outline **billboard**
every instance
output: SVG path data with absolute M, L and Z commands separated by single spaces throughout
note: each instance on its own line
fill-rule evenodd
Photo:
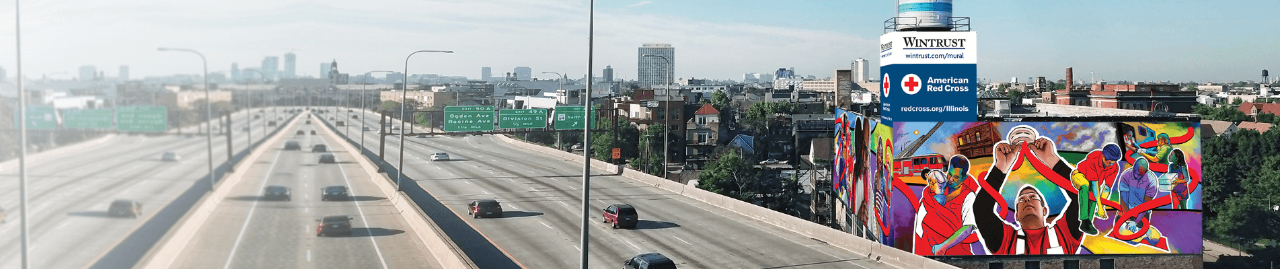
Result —
M 977 116 L 977 67 L 976 32 L 891 32 L 881 36 L 880 60 L 881 66 L 881 103 L 884 121 L 975 121 Z
M 856 216 L 860 205 L 871 205 L 865 222 L 861 215 L 850 221 L 869 232 L 866 237 L 892 247 L 922 255 L 962 256 L 978 255 L 1197 254 L 1202 253 L 1201 160 L 1199 122 L 894 122 L 889 125 L 838 110 L 835 186 Z M 890 170 L 886 177 L 875 176 L 885 168 Z M 890 137 L 881 136 L 882 129 L 889 129 Z M 880 169 L 869 174 L 866 169 Z

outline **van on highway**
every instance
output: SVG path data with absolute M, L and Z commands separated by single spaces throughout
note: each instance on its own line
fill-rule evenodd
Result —
M 674 262 L 660 253 L 647 253 L 635 256 L 625 261 L 624 262 L 623 267 L 627 269 L 675 269 L 677 268 Z

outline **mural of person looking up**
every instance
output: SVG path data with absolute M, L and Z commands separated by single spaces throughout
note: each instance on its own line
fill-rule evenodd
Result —
M 984 240 L 998 240 L 1002 242 L 997 249 L 993 250 L 995 254 L 1003 255 L 1026 254 L 1033 255 L 1056 254 L 1074 254 L 1080 245 L 1079 237 L 1071 235 L 1067 226 L 1068 218 L 1058 218 L 1056 222 L 1051 225 L 1045 221 L 1050 210 L 1039 189 L 1027 184 L 1018 193 L 1014 214 L 1019 227 L 1003 225 L 999 238 L 989 237 Z
M 1040 135 L 1035 128 L 1025 125 L 1019 125 L 1010 129 L 1004 141 L 996 143 L 993 147 L 991 167 L 983 180 L 993 188 L 1001 188 L 1006 181 L 1015 164 L 1024 159 L 1033 162 L 1037 161 L 1051 169 L 1051 173 L 1064 179 L 1069 179 L 1073 168 L 1059 156 L 1054 142 Z M 1017 219 L 1019 215 L 997 207 L 997 199 L 1005 199 L 1003 194 L 982 192 L 975 200 L 975 215 L 978 231 L 982 236 L 986 249 L 994 251 L 1010 247 L 1011 238 L 999 236 L 1014 234 L 1006 233 L 1007 229 L 1017 229 L 1021 224 Z M 1076 246 L 1084 234 L 1080 229 L 1079 203 L 1067 203 L 1066 209 L 1056 223 L 1062 223 L 1066 228 L 1057 231 L 1069 233 Z M 1020 156 L 1023 147 L 1033 156 Z M 1073 247 L 1069 252 L 1075 252 Z M 1049 216 L 1048 212 L 1042 215 Z
M 965 156 L 957 155 L 951 158 L 945 171 L 925 169 L 921 175 L 928 183 L 920 202 L 920 206 L 917 211 L 914 233 L 914 253 L 922 255 L 971 255 L 975 254 L 970 245 L 979 241 L 978 236 L 974 233 L 976 224 L 972 210 L 975 199 L 974 191 L 978 188 L 976 181 L 969 176 L 969 161 Z
M 1108 219 L 1104 206 L 1100 202 L 1105 197 L 1098 194 L 1104 193 L 1098 190 L 1099 185 L 1106 186 L 1113 182 L 1118 172 L 1118 166 L 1116 162 L 1123 156 L 1120 147 L 1115 144 L 1107 144 L 1102 149 L 1093 151 L 1086 155 L 1085 159 L 1076 164 L 1076 169 L 1071 175 L 1071 180 L 1077 189 L 1077 200 L 1080 205 L 1079 215 L 1081 222 L 1081 231 L 1097 236 L 1098 232 L 1093 226 L 1093 219 Z

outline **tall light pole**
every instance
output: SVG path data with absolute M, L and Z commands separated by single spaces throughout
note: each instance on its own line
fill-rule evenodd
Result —
M 665 180 L 668 176 L 669 152 L 669 134 L 671 130 L 669 131 L 671 114 L 670 113 L 670 91 L 672 83 L 672 73 L 673 67 L 670 61 L 667 57 L 660 55 L 646 54 L 641 57 L 657 57 L 662 59 L 667 63 L 668 79 L 666 86 L 666 92 L 664 95 L 664 109 L 665 109 L 663 121 L 664 139 L 663 147 L 664 151 L 662 168 L 663 172 L 663 177 Z
M 406 129 L 405 109 L 408 105 L 407 99 L 408 81 L 409 74 L 407 70 L 410 57 L 417 53 L 423 52 L 444 53 L 453 53 L 453 51 L 429 50 L 418 50 L 406 56 L 404 70 L 404 77 L 402 85 L 402 94 L 400 114 L 402 128 L 400 134 L 399 163 L 397 167 L 398 172 L 396 182 L 397 190 L 401 190 L 401 180 L 404 174 L 403 167 L 404 138 L 407 130 Z
M 23 86 L 23 82 L 21 54 L 21 45 L 19 1 L 15 1 L 15 28 L 17 71 L 16 75 L 19 107 L 18 111 L 19 139 L 19 185 L 20 193 L 20 218 L 21 264 L 21 268 L 25 269 L 29 267 L 28 232 L 28 206 L 26 194 L 26 164 L 25 159 L 27 143 L 26 142 L 26 125 L 27 121 L 25 101 L 26 99 L 26 92 Z
M 212 101 L 208 82 L 207 71 L 207 62 L 204 56 L 199 52 L 191 49 L 173 48 L 168 48 L 160 47 L 158 51 L 176 51 L 193 53 L 201 57 L 204 77 L 204 88 L 206 100 L 205 104 L 206 108 L 206 123 L 212 125 L 212 115 L 211 111 Z M 213 191 L 215 180 L 213 165 L 213 158 L 212 154 L 213 150 L 212 143 L 212 135 L 211 128 L 206 132 L 207 152 L 207 166 L 209 174 L 210 191 Z M 231 156 L 227 156 L 229 161 Z
M 581 246 L 580 263 L 582 269 L 588 269 L 589 226 L 590 224 L 590 171 L 591 160 L 590 157 L 592 153 L 590 139 L 591 124 L 591 107 L 587 101 L 584 107 L 584 140 L 583 147 L 584 151 L 582 217 L 581 236 Z M 586 94 L 585 98 L 589 98 L 592 85 L 593 55 L 594 19 L 594 0 L 591 0 L 589 11 L 588 53 Z
M 387 73 L 395 73 L 392 71 L 371 71 L 366 73 L 363 79 L 361 95 L 361 108 L 362 108 L 360 121 L 362 126 L 361 134 L 361 138 L 360 145 L 362 153 L 364 149 L 365 134 L 365 130 L 363 130 L 367 128 L 367 119 L 366 121 L 367 114 L 365 108 L 367 104 L 365 91 L 367 88 L 367 79 L 371 73 L 376 73 L 380 72 Z
M 246 132 L 248 142 L 247 147 L 252 147 L 251 128 L 251 120 L 252 112 L 250 108 L 252 106 L 251 97 L 252 95 L 246 83 L 246 93 L 249 97 L 249 104 L 246 108 L 247 115 L 246 116 L 246 125 L 249 126 L 248 132 Z M 258 72 L 264 84 L 266 79 L 265 74 L 258 70 L 255 69 L 251 71 Z M 264 125 L 264 138 L 266 130 Z M 265 125 L 266 120 L 264 118 L 264 123 Z M 230 132 L 230 130 L 227 131 Z
M 557 72 L 541 72 L 547 74 L 556 74 L 558 79 L 559 83 L 557 94 L 563 93 L 563 82 L 562 75 Z M 561 132 L 557 130 L 556 135 L 556 146 L 557 150 L 563 150 L 561 143 Z M 566 105 L 567 103 L 567 92 L 566 94 Z

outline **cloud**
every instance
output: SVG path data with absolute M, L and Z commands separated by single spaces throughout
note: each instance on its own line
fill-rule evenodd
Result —
M 628 5 L 624 8 L 632 8 L 641 6 L 653 3 L 650 1 L 642 1 L 634 4 Z

